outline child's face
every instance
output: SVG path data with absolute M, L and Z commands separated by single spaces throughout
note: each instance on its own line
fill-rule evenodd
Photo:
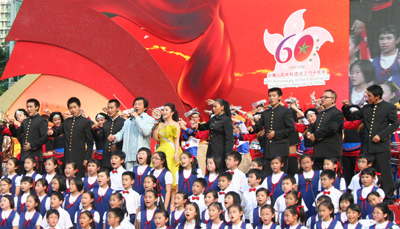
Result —
M 259 166 L 256 162 L 252 161 L 250 165 L 250 169 L 258 169 L 262 170 L 262 166 Z
M 102 172 L 98 174 L 97 179 L 98 182 L 100 187 L 108 185 L 109 177 L 104 173 L 106 172 Z
M 321 179 L 321 186 L 326 189 L 328 189 L 332 187 L 334 180 L 335 179 L 331 179 L 327 176 L 322 176 Z
M 237 165 L 238 167 L 239 162 L 237 160 L 236 162 L 233 156 L 228 156 L 226 159 L 226 167 L 229 169 L 236 169 Z
M 279 173 L 281 172 L 281 168 L 285 165 L 278 159 L 273 159 L 270 164 L 271 168 L 274 173 Z
M 324 160 L 323 169 L 325 170 L 329 170 L 336 171 L 336 169 L 337 165 L 335 164 L 330 160 Z
M 208 193 L 204 198 L 205 205 L 208 206 L 212 203 L 217 201 L 219 199 L 215 199 L 213 195 L 210 193 Z
M 332 210 L 328 210 L 330 209 L 324 205 L 320 205 L 318 209 L 319 210 L 318 212 L 321 217 L 321 219 L 325 221 L 330 219 L 331 217 L 331 215 L 333 211 L 333 208 Z
M 379 44 L 382 54 L 387 54 L 395 50 L 396 46 L 396 45 L 399 41 L 399 39 L 395 39 L 395 38 L 394 34 L 382 34 L 380 35 L 379 36 Z
M 367 159 L 363 158 L 359 158 L 357 164 L 358 162 L 358 167 L 360 170 L 360 171 L 364 170 L 364 169 L 372 166 L 372 163 L 369 163 L 369 165 Z
M 215 220 L 219 218 L 221 213 L 222 213 L 222 210 L 220 210 L 215 206 L 210 206 L 209 209 L 209 216 L 211 220 Z
M 347 209 L 346 213 L 349 223 L 353 224 L 357 222 L 358 222 L 359 217 L 361 217 L 361 213 L 359 213 L 356 211 L 350 210 L 352 209 Z
M 79 221 L 81 228 L 84 228 L 90 225 L 93 221 L 93 219 L 91 219 L 85 214 L 81 214 L 79 218 Z
M 154 195 L 154 193 L 150 192 L 146 192 L 145 195 L 145 204 L 147 208 L 154 206 L 157 204 L 157 199 Z
M 8 161 L 6 165 L 7 172 L 10 173 L 15 171 L 16 167 L 13 161 L 9 160 Z
M 340 208 L 342 212 L 345 212 L 350 204 L 351 203 L 347 200 L 342 200 L 340 203 Z
M 115 227 L 115 225 L 118 225 L 119 219 L 113 212 L 110 212 L 107 219 L 108 220 L 108 224 L 111 226 Z
M 112 195 L 110 198 L 110 199 L 109 203 L 111 208 L 120 208 L 121 204 L 122 204 L 122 200 L 119 200 L 116 195 Z
M 88 163 L 88 168 L 87 166 L 88 170 L 88 174 L 91 176 L 95 176 L 97 175 L 97 171 L 101 168 L 97 167 L 96 163 Z
M 157 228 L 161 228 L 165 226 L 167 224 L 168 220 L 168 218 L 165 218 L 163 214 L 161 213 L 156 213 L 154 219 L 155 224 Z
M 285 203 L 287 207 L 294 205 L 298 203 L 298 201 L 293 194 L 288 194 L 290 195 L 287 195 L 285 199 Z
M 77 187 L 74 181 L 75 180 L 70 180 L 69 183 L 69 189 L 71 193 L 78 191 Z
M 162 162 L 163 162 L 160 157 L 159 154 L 155 153 L 152 158 L 152 161 L 153 167 L 157 169 L 162 168 Z
M 248 185 L 251 187 L 255 187 L 259 185 L 260 181 L 260 179 L 257 179 L 256 175 L 254 173 L 250 173 L 252 174 L 249 174 L 248 179 Z
M 301 168 L 306 172 L 308 172 L 312 170 L 312 167 L 314 163 L 311 159 L 312 158 L 306 157 L 302 159 L 300 165 L 301 163 Z
M 60 187 L 60 184 L 58 180 L 53 178 L 51 184 L 53 192 L 54 191 L 59 191 Z
M 385 221 L 386 221 L 387 215 L 388 214 L 384 214 L 382 210 L 378 208 L 374 208 L 373 213 L 372 211 L 373 218 L 377 223 L 381 223 Z
M 155 188 L 157 184 L 153 182 L 151 178 L 146 177 L 143 182 L 144 189 L 146 190 L 146 191 L 155 189 Z
M 231 184 L 231 180 L 230 182 L 227 177 L 220 177 L 218 182 L 218 186 L 219 186 L 221 190 L 224 190 L 228 188 L 228 186 Z
M 234 200 L 232 195 L 226 195 L 224 200 L 224 204 L 227 210 L 231 205 L 235 204 L 234 203 Z
M 52 160 L 47 160 L 45 165 L 45 169 L 47 173 L 50 173 L 55 171 L 56 167 L 56 166 L 53 162 Z
M 65 168 L 65 175 L 67 178 L 71 178 L 75 176 L 75 172 L 72 165 L 71 164 L 67 164 Z
M 50 199 L 50 204 L 52 208 L 57 209 L 62 205 L 63 201 L 63 200 L 58 199 L 58 197 L 54 195 L 52 195 Z
M 24 192 L 29 191 L 29 190 L 32 186 L 33 185 L 28 182 L 21 182 L 21 191 Z
M 26 207 L 28 211 L 32 210 L 33 209 L 38 205 L 33 198 L 34 197 L 28 197 L 26 201 Z
M 374 195 L 370 195 L 368 198 L 368 201 L 371 206 L 374 207 L 379 203 L 382 203 L 382 201 L 380 197 Z
M 356 47 L 352 40 L 353 39 L 349 39 L 349 55 L 350 57 L 354 57 L 356 52 L 358 51 L 358 46 Z
M 12 185 L 7 183 L 8 182 L 2 181 L 0 183 L 1 187 L 1 191 L 3 194 L 8 193 L 9 193 Z
M 366 83 L 365 80 L 362 70 L 359 65 L 353 65 L 353 66 L 350 71 L 350 76 L 351 84 L 355 87 L 356 87 L 364 83 Z
M 10 208 L 10 203 L 8 199 L 4 197 L 1 198 L 1 204 L 0 202 L 1 208 L 1 209 L 6 210 Z
M 256 196 L 258 205 L 261 206 L 265 204 L 266 204 L 267 200 L 268 202 L 269 196 L 263 191 L 259 191 Z
M 129 175 L 125 175 L 123 176 L 122 177 L 122 186 L 123 186 L 125 190 L 131 189 L 134 183 L 134 179 L 133 181 Z
M 49 218 L 48 216 L 47 221 L 50 227 L 55 227 L 57 225 L 59 218 L 56 214 L 52 213 L 54 214 L 49 215 Z
M 195 218 L 197 214 L 196 209 L 192 204 L 190 204 L 186 206 L 185 209 L 185 216 L 187 220 L 188 221 L 190 222 L 191 221 Z
M 92 205 L 90 204 L 95 200 L 91 199 L 91 198 L 89 194 L 88 193 L 84 193 L 83 195 L 82 193 L 81 200 L 82 206 L 85 208 Z
M 189 157 L 189 156 L 185 154 L 181 154 L 180 157 L 180 163 L 183 168 L 187 169 L 191 168 L 191 167 L 193 160 L 193 159 Z
M 124 161 L 125 160 L 122 160 L 119 156 L 113 155 L 111 158 L 111 165 L 114 169 L 118 169 L 120 166 L 121 168 L 121 166 Z
M 176 194 L 175 196 L 175 200 L 174 205 L 177 209 L 178 208 L 184 205 L 187 201 L 188 200 L 185 200 L 182 194 Z
M 34 165 L 32 161 L 33 160 L 27 159 L 24 161 L 24 167 L 26 171 L 32 171 L 34 167 Z
M 194 182 L 192 186 L 192 188 L 193 194 L 197 196 L 203 193 L 205 188 L 203 187 L 202 187 L 201 183 L 197 182 Z
M 208 158 L 207 161 L 207 166 L 206 164 L 207 170 L 208 171 L 211 173 L 215 172 L 216 170 L 216 166 L 214 162 L 214 159 L 210 158 Z
M 375 180 L 375 176 L 367 175 L 369 174 L 365 174 L 361 176 L 361 182 L 364 187 L 368 187 L 372 185 L 373 185 L 373 181 Z
M 261 220 L 262 220 L 264 225 L 267 225 L 271 223 L 272 219 L 275 215 L 271 210 L 272 209 L 265 208 L 263 209 L 262 209 L 260 213 L 261 215 Z
M 232 222 L 235 222 L 233 223 L 240 221 L 243 214 L 244 213 L 237 208 L 238 207 L 234 207 L 229 209 L 229 216 Z
M 294 190 L 296 185 L 292 183 L 289 179 L 286 179 L 281 182 L 282 188 L 282 190 L 286 193 L 292 190 Z
M 138 151 L 137 158 L 139 165 L 145 165 L 147 162 L 147 153 L 144 151 L 140 151 L 139 153 Z
M 297 221 L 297 220 L 293 214 L 288 210 L 285 210 L 284 214 L 284 218 L 287 225 L 291 225 L 292 223 L 296 223 Z

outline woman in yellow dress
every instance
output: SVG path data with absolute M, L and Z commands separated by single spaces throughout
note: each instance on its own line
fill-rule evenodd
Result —
M 171 195 L 171 200 L 174 200 L 175 197 L 176 187 L 174 174 L 179 170 L 179 157 L 182 152 L 179 141 L 181 131 L 178 123 L 179 119 L 178 115 L 178 111 L 175 110 L 175 105 L 171 103 L 166 103 L 164 107 L 162 114 L 163 115 L 164 123 L 160 123 L 157 128 L 153 132 L 153 139 L 160 142 L 159 146 L 155 151 L 161 151 L 166 154 L 167 164 L 168 168 L 173 175 L 173 179 Z

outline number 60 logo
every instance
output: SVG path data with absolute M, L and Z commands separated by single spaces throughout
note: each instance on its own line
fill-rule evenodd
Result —
M 292 37 L 296 35 L 294 34 L 284 39 L 278 46 L 275 53 L 275 57 L 277 62 L 281 63 L 285 63 L 291 60 L 294 52 L 294 58 L 299 62 L 301 62 L 305 60 L 309 57 L 314 46 L 314 41 L 311 35 L 305 35 L 301 38 L 298 41 L 294 47 L 292 51 L 292 49 L 288 47 L 282 48 L 286 41 Z M 285 61 L 281 59 L 281 51 L 286 51 L 288 55 L 288 56 Z

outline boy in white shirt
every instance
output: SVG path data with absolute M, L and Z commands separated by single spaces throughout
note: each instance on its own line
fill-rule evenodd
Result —
M 138 200 L 140 197 L 138 193 L 132 189 L 133 185 L 135 181 L 135 175 L 133 172 L 129 171 L 125 171 L 122 175 L 122 185 L 125 189 L 121 192 L 123 197 L 125 198 L 126 204 L 127 212 L 129 215 L 129 220 L 133 225 L 135 221 L 136 209 L 138 208 L 137 204 Z
M 275 217 L 276 221 L 277 222 L 278 222 L 280 214 L 286 210 L 286 206 L 287 207 L 285 198 L 287 193 L 292 190 L 295 190 L 296 186 L 296 180 L 293 176 L 289 175 L 287 175 L 283 177 L 281 183 L 282 189 L 284 193 L 276 199 L 274 206 L 274 208 L 278 215 L 278 217 Z M 306 207 L 305 203 L 303 199 L 301 201 L 301 205 L 304 206 L 304 211 L 307 212 L 308 210 L 307 205 Z
M 248 173 L 249 178 L 248 176 L 247 182 L 248 180 L 249 189 L 245 190 L 244 189 L 241 205 L 243 208 L 245 218 L 246 222 L 250 222 L 251 216 L 252 218 L 253 210 L 257 207 L 257 203 L 256 192 L 261 187 L 260 183 L 261 184 L 265 178 L 262 171 L 258 169 L 251 169 Z
M 236 192 L 240 195 L 240 190 L 243 184 L 245 184 L 246 180 L 246 176 L 243 172 L 238 169 L 239 164 L 241 163 L 242 157 L 240 153 L 236 151 L 232 151 L 227 155 L 226 162 L 226 167 L 228 168 L 227 172 L 232 174 L 232 182 L 230 186 L 230 189 Z
M 319 193 L 316 197 L 317 200 L 321 195 L 326 195 L 330 197 L 334 206 L 334 211 L 335 215 L 338 211 L 339 207 L 339 199 L 342 194 L 341 191 L 340 191 L 333 187 L 333 184 L 335 180 L 336 175 L 334 171 L 332 170 L 323 170 L 320 175 L 321 185 L 325 190 L 325 191 Z M 315 206 L 315 203 L 312 205 Z
M 360 184 L 361 172 L 363 170 L 366 168 L 372 167 L 373 163 L 375 160 L 375 158 L 373 154 L 369 153 L 364 153 L 359 155 L 358 162 L 357 162 L 360 172 L 353 176 L 349 185 L 348 188 L 350 192 L 355 191 L 361 188 Z M 375 186 L 378 181 L 378 179 L 379 178 L 375 177 L 376 178 L 374 182 Z
M 124 162 L 126 157 L 125 153 L 120 150 L 115 150 L 111 155 L 111 165 L 113 169 L 110 173 L 111 188 L 115 191 L 120 191 L 124 190 L 124 189 L 122 185 L 122 174 L 126 171 L 123 167 L 122 165 Z
M 50 209 L 46 214 L 46 220 L 48 223 L 48 227 L 44 229 L 52 229 L 50 228 L 58 229 L 62 229 L 60 228 L 62 227 L 58 226 L 58 222 L 60 217 L 60 215 L 58 211 L 54 209 Z M 44 219 L 42 222 L 42 224 L 44 220 L 45 221 Z
M 225 202 L 225 196 L 228 192 L 232 191 L 234 191 L 229 188 L 231 183 L 232 183 L 232 174 L 227 172 L 224 172 L 219 175 L 218 187 L 219 186 L 221 190 L 218 193 L 218 202 L 222 204 L 224 212 L 226 209 L 223 203 Z
M 122 222 L 124 218 L 124 214 L 122 210 L 123 209 L 117 208 L 113 208 L 109 210 L 108 223 L 110 225 L 110 229 L 123 229 L 120 225 Z M 133 229 L 135 228 L 133 227 L 132 227 Z
M 56 225 L 63 229 L 67 229 L 73 227 L 73 225 L 70 218 L 69 213 L 61 207 L 63 203 L 64 199 L 64 197 L 62 193 L 58 192 L 55 192 L 51 194 L 50 201 L 51 208 L 58 211 L 59 215 L 59 219 Z M 47 228 L 49 225 L 48 221 L 47 220 L 43 220 L 41 225 L 43 228 Z
M 193 195 L 190 196 L 189 199 L 190 202 L 193 202 L 197 204 L 199 208 L 200 212 L 202 212 L 207 208 L 204 201 L 204 191 L 207 184 L 206 180 L 203 178 L 197 178 L 193 183 L 192 187 Z

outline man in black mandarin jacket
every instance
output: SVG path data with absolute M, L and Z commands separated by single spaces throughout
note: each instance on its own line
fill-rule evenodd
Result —
M 342 112 L 336 108 L 335 104 L 337 96 L 335 92 L 331 90 L 326 90 L 321 99 L 322 105 L 325 109 L 318 114 L 316 122 L 309 129 L 306 135 L 309 139 L 315 143 L 314 150 L 314 165 L 316 170 L 322 170 L 324 158 L 330 157 L 334 157 L 341 161 L 342 153 L 342 132 L 344 120 L 344 117 Z
M 123 141 L 115 144 L 112 142 L 108 141 L 108 136 L 113 135 L 119 132 L 122 128 L 124 124 L 125 120 L 118 115 L 120 104 L 118 100 L 113 99 L 108 102 L 108 114 L 110 118 L 103 124 L 103 128 L 98 133 L 97 130 L 92 131 L 93 137 L 96 142 L 105 141 L 103 156 L 101 163 L 101 168 L 107 168 L 111 171 L 113 169 L 111 165 L 111 153 L 117 149 L 122 150 Z
M 15 128 L 13 119 L 6 119 L 6 121 L 9 125 L 10 130 L 13 136 L 14 137 L 18 138 L 22 135 L 23 142 L 20 142 L 21 146 L 21 164 L 23 165 L 25 158 L 29 156 L 37 157 L 38 162 L 43 162 L 42 145 L 48 141 L 47 130 L 48 125 L 47 120 L 39 115 L 38 112 L 40 108 L 40 103 L 35 99 L 29 99 L 27 102 L 27 110 L 29 117 L 24 120 L 21 125 L 18 129 Z M 37 163 L 40 168 L 42 163 Z
M 387 102 L 382 99 L 383 91 L 381 87 L 377 85 L 373 85 L 367 88 L 367 100 L 368 104 L 363 106 L 361 110 L 351 113 L 350 110 L 348 100 L 343 101 L 344 106 L 343 109 L 343 113 L 348 121 L 359 120 L 363 120 L 365 130 L 365 134 L 363 136 L 361 148 L 361 153 L 372 153 L 375 157 L 375 162 L 374 166 L 378 172 L 382 174 L 381 178 L 382 180 L 381 188 L 385 191 L 385 201 L 388 203 L 394 203 L 394 198 L 393 193 L 395 189 L 393 176 L 391 169 L 391 134 L 399 128 L 399 119 L 397 115 L 397 110 L 395 105 Z
M 81 104 L 79 99 L 73 97 L 68 100 L 68 107 L 73 117 L 67 119 L 63 122 L 59 128 L 48 131 L 48 135 L 57 136 L 64 134 L 65 138 L 65 154 L 64 158 L 66 163 L 73 162 L 77 164 L 78 170 L 77 177 L 84 177 L 85 171 L 85 166 L 87 166 L 87 162 L 92 158 L 93 148 L 93 140 L 91 131 L 92 123 L 89 119 L 86 118 L 81 115 L 80 108 Z
M 264 149 L 264 158 L 266 158 L 267 162 L 266 166 L 267 176 L 272 174 L 272 171 L 270 165 L 272 159 L 277 156 L 281 157 L 284 164 L 282 171 L 287 171 L 287 164 L 289 152 L 289 136 L 295 132 L 295 125 L 293 120 L 292 111 L 289 109 L 280 105 L 280 103 L 282 96 L 282 92 L 280 88 L 271 88 L 268 93 L 270 102 L 270 108 L 266 107 L 268 108 L 261 114 L 261 117 L 254 126 L 248 128 L 249 132 L 253 134 L 258 132 L 265 128 L 265 132 L 266 142 Z

